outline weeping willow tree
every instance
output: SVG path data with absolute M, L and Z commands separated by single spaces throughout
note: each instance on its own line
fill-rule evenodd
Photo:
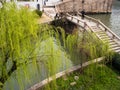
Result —
M 0 10 L 0 60 L 0 89 L 7 90 L 12 90 L 16 89 L 19 90 L 23 90 L 28 88 L 35 83 L 36 83 L 64 69 L 69 67 L 73 63 L 66 57 L 68 57 L 61 45 L 64 47 L 66 46 L 60 42 L 65 42 L 65 36 L 64 32 L 60 27 L 56 28 L 53 27 L 48 25 L 37 25 L 37 15 L 33 12 L 29 11 L 28 9 L 24 8 L 17 9 L 16 5 L 12 4 L 7 4 L 6 2 Z M 61 36 L 58 31 L 62 32 Z
M 6 3 L 6 0 L 0 0 L 1 5 L 2 4 Z
M 109 50 L 109 46 L 108 43 L 105 43 L 98 39 L 93 33 L 88 32 L 80 33 L 78 32 L 72 35 L 68 35 L 65 40 L 64 43 L 64 48 L 70 59 L 73 63 L 75 65 L 81 64 L 81 66 L 86 62 L 101 57 L 106 57 L 106 59 L 104 62 L 103 60 L 103 64 L 107 62 L 105 61 L 111 59 L 113 52 Z M 60 89 L 58 88 L 62 87 L 65 89 L 61 89 L 64 90 L 65 90 L 71 87 L 70 83 L 69 84 L 68 86 L 68 81 L 69 82 L 72 82 L 72 80 L 67 80 L 69 76 L 69 75 L 66 74 L 66 80 L 63 80 L 62 82 L 62 77 L 58 80 L 55 79 L 55 80 L 50 83 L 49 83 L 46 85 L 41 89 L 40 90 L 62 90 Z M 100 64 L 94 64 L 92 65 L 90 66 L 92 67 L 88 67 L 88 71 L 87 72 L 93 75 L 96 74 L 92 71 L 94 71 L 94 67 L 98 67 L 96 66 Z M 103 72 L 104 74 L 104 69 L 100 71 L 102 76 L 102 74 Z M 88 78 L 83 77 L 83 81 L 85 78 L 85 80 Z M 91 76 L 92 78 L 90 79 L 93 79 L 93 76 Z M 84 76 L 84 73 L 81 74 Z M 59 84 L 61 85 L 63 86 L 59 86 Z M 84 72 L 84 71 L 85 70 L 81 71 Z M 75 89 L 73 88 L 72 88 L 73 90 Z M 67 85 L 64 84 L 66 84 L 67 82 Z
M 1 87 L 16 69 L 22 64 L 27 62 L 27 61 L 23 59 L 28 58 L 34 54 L 34 46 L 36 45 L 37 37 L 37 32 L 38 26 L 37 26 L 35 18 L 36 16 L 35 14 L 26 9 L 22 8 L 18 10 L 14 4 L 5 4 L 0 10 L 0 44 L 0 79 Z M 23 60 L 18 60 L 21 58 Z
M 98 37 L 94 34 L 90 32 L 84 31 L 86 32 L 80 32 L 79 34 L 77 33 L 74 35 L 69 35 L 66 39 L 66 47 L 68 52 L 71 56 L 71 60 L 75 60 L 76 61 L 75 64 L 79 62 L 80 63 L 82 64 L 83 63 L 89 60 L 91 60 L 104 56 L 109 59 L 112 58 L 112 53 L 113 55 L 112 51 L 109 50 L 109 44 L 107 43 L 105 43 L 98 39 Z

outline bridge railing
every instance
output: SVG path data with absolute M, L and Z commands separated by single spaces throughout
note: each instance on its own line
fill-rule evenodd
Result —
M 99 20 L 96 19 L 88 16 L 86 15 L 85 14 L 85 18 L 89 20 L 90 21 L 92 21 L 96 23 L 97 27 L 98 27 L 105 31 L 108 35 L 109 37 L 110 35 L 111 39 L 114 39 L 119 45 L 120 43 L 120 37 L 119 37 L 112 31 L 105 25 Z M 81 14 L 79 13 L 77 14 L 81 16 Z
M 83 28 L 85 29 L 89 29 L 93 32 L 92 28 L 85 22 L 82 20 L 67 13 L 66 15 L 68 20 L 69 18 L 70 21 L 74 21 L 72 22 L 76 24 L 79 25 Z M 76 22 L 77 23 L 75 23 L 75 22 Z
M 81 23 L 83 27 L 84 26 L 85 26 L 84 22 L 79 19 L 80 18 L 74 17 L 74 16 L 67 13 L 66 15 L 68 19 L 69 18 L 72 22 L 73 20 L 77 22 L 77 24 Z
M 90 30 L 90 32 L 94 32 L 94 30 L 85 22 L 79 18 L 78 18 L 67 13 L 66 15 L 68 20 L 69 20 L 83 28 L 85 30 Z M 101 39 L 97 34 L 97 36 L 101 41 Z

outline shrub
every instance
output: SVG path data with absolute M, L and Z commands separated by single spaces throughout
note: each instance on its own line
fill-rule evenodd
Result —
M 40 11 L 36 9 L 35 11 L 38 16 L 39 14 L 40 18 L 42 15 L 42 11 Z
M 113 56 L 112 60 L 114 61 L 112 61 L 113 67 L 114 67 L 118 70 L 120 71 L 120 54 L 119 53 L 115 53 Z

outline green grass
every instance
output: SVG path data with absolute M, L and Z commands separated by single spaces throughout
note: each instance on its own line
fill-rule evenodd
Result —
M 120 74 L 118 74 L 115 72 L 110 68 L 105 65 L 99 64 L 97 65 L 93 65 L 88 67 L 84 69 L 82 73 L 81 73 L 78 71 L 68 75 L 66 77 L 67 80 L 66 81 L 63 77 L 58 79 L 57 78 L 56 85 L 57 83 L 56 87 L 58 88 L 55 88 L 51 87 L 50 90 L 120 90 L 120 79 L 118 79 L 118 76 L 120 76 Z M 69 84 L 72 82 L 76 82 L 76 84 L 72 86 Z M 78 76 L 79 78 L 77 81 L 76 79 L 75 81 L 74 76 Z M 50 86 L 52 86 L 51 84 Z

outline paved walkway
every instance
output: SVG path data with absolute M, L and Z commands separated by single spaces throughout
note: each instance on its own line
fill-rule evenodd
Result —
M 43 13 L 42 17 L 38 19 L 38 24 L 44 23 L 48 23 L 52 21 L 53 19 L 48 16 L 44 13 Z

